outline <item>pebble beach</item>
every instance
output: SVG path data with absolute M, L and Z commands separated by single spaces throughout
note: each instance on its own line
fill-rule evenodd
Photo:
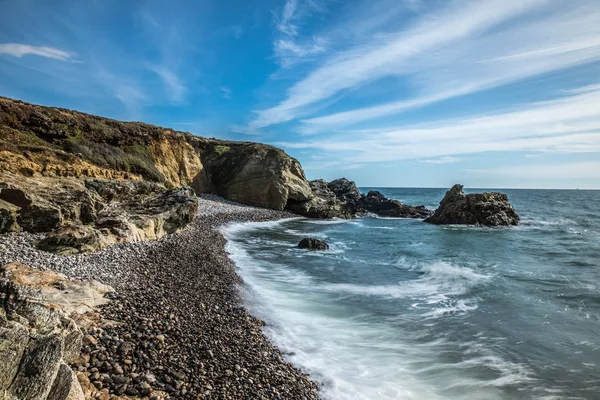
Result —
M 40 269 L 49 269 L 62 273 L 75 280 L 94 279 L 113 287 L 116 291 L 110 294 L 112 301 L 100 309 L 102 317 L 117 323 L 98 327 L 91 327 L 85 334 L 81 359 L 72 367 L 77 371 L 90 372 L 90 384 L 101 390 L 97 396 L 105 398 L 124 395 L 157 398 L 157 393 L 167 393 L 171 398 L 192 399 L 210 398 L 219 399 L 318 399 L 317 385 L 304 373 L 286 361 L 285 356 L 262 333 L 264 322 L 250 315 L 243 306 L 239 289 L 243 284 L 225 250 L 225 241 L 218 228 L 232 222 L 268 221 L 294 216 L 287 213 L 244 206 L 209 195 L 199 197 L 198 218 L 179 232 L 155 241 L 118 244 L 91 254 L 68 256 L 53 255 L 36 249 L 35 243 L 42 236 L 26 233 L 0 235 L 0 264 L 16 261 Z

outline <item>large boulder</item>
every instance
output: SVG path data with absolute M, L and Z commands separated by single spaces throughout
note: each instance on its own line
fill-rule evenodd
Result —
M 518 225 L 520 218 L 510 203 L 506 194 L 496 192 L 492 192 L 471 194 L 464 194 L 462 185 L 455 184 L 447 193 L 440 203 L 439 207 L 432 216 L 426 219 L 425 222 L 436 224 L 463 224 L 493 226 L 503 226 Z
M 196 138 L 191 143 L 200 153 L 209 185 L 206 189 L 230 200 L 250 205 L 278 210 L 282 210 L 290 203 L 298 203 L 312 199 L 312 192 L 298 161 L 286 154 L 283 150 L 263 144 L 221 141 Z

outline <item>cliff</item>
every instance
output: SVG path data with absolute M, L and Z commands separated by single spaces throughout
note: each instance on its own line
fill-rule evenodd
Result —
M 202 138 L 187 133 L 138 122 L 122 122 L 64 109 L 39 106 L 0 97 L 0 173 L 8 172 L 28 177 L 61 177 L 130 180 L 144 180 L 161 184 L 168 188 L 188 185 L 197 193 L 209 192 L 246 204 L 279 210 L 283 210 L 289 201 L 298 202 L 310 200 L 312 193 L 299 163 L 280 149 L 263 144 Z

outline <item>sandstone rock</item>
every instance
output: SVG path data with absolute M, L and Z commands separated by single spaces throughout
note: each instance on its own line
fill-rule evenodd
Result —
M 42 250 L 59 254 L 73 254 L 98 250 L 106 245 L 106 241 L 102 236 L 99 231 L 90 226 L 82 225 L 78 226 L 74 225 L 69 225 L 61 228 L 49 234 L 38 243 L 38 247 Z
M 319 239 L 313 238 L 303 238 L 298 245 L 298 248 L 312 250 L 325 250 L 329 249 L 329 245 L 324 241 Z
M 491 226 L 503 226 L 518 225 L 520 219 L 505 194 L 494 192 L 470 194 L 464 194 L 462 190 L 464 186 L 456 184 L 450 189 L 440 203 L 439 207 L 432 216 L 424 221 L 434 224 L 467 224 Z
M 351 218 L 354 214 L 354 210 L 350 209 L 346 203 L 339 199 L 336 195 L 328 186 L 326 181 L 321 179 L 310 181 L 310 187 L 313 194 L 313 198 L 307 201 L 301 202 L 289 202 L 287 206 L 288 210 L 297 214 L 313 218 L 342 218 L 346 219 Z
M 193 141 L 192 145 L 199 149 L 204 167 L 210 184 L 210 190 L 225 198 L 245 204 L 279 210 L 283 210 L 289 202 L 300 202 L 309 200 L 312 196 L 311 190 L 298 161 L 289 156 L 282 150 L 271 146 L 253 143 L 244 143 L 210 140 L 198 138 Z

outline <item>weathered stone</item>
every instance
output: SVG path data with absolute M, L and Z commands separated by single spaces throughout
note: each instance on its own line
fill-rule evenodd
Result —
M 98 250 L 105 246 L 105 241 L 99 231 L 90 226 L 82 225 L 69 225 L 61 228 L 49 234 L 37 244 L 41 250 L 62 254 L 73 254 Z
M 324 241 L 319 239 L 313 238 L 303 238 L 298 245 L 298 248 L 312 250 L 325 250 L 329 249 L 329 245 Z
M 58 372 L 61 362 L 64 340 L 61 334 L 52 334 L 51 335 L 32 337 L 26 350 L 18 372 L 9 389 L 10 393 L 20 399 L 46 399 L 52 387 L 52 384 Z
M 352 218 L 356 211 L 345 202 L 339 199 L 333 191 L 328 186 L 326 181 L 320 179 L 311 181 L 310 185 L 313 195 L 312 199 L 302 202 L 292 202 L 288 203 L 287 209 L 292 212 L 312 218 Z
M 464 194 L 462 190 L 464 186 L 456 184 L 450 189 L 440 203 L 439 207 L 432 216 L 424 221 L 434 224 L 466 224 L 492 226 L 503 226 L 518 225 L 520 219 L 505 194 L 494 192 L 470 194 Z
M 362 197 L 358 207 L 360 209 L 381 216 L 403 218 L 425 218 L 433 214 L 433 211 L 427 209 L 423 206 L 411 206 L 403 204 L 400 201 L 386 198 L 381 192 L 372 190 L 367 193 L 367 195 Z
M 19 368 L 20 362 L 29 340 L 29 334 L 26 328 L 22 325 L 13 321 L 7 321 L 5 325 L 0 327 L 0 390 L 8 388 L 13 380 Z
M 17 221 L 18 216 L 17 215 L 18 207 L 2 200 L 0 200 L 0 233 L 15 232 L 21 231 Z
M 45 201 L 39 201 L 20 210 L 17 221 L 24 230 L 31 232 L 49 232 L 59 227 L 63 221 L 63 217 L 59 208 Z
M 220 141 L 195 138 L 191 144 L 200 150 L 203 164 L 210 184 L 208 189 L 223 197 L 245 204 L 278 210 L 283 210 L 289 202 L 300 202 L 309 200 L 312 196 L 311 190 L 298 161 L 286 154 L 283 150 L 263 144 Z
M 68 365 L 61 363 L 57 374 L 49 394 L 48 395 L 47 400 L 84 400 L 85 398 L 83 391 L 77 377 Z

